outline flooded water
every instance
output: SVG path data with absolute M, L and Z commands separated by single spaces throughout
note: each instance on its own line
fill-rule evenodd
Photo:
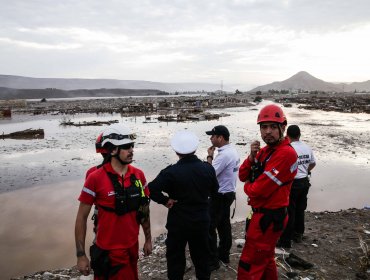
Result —
M 94 142 L 96 137 L 105 127 L 63 127 L 59 126 L 63 116 L 33 116 L 21 115 L 9 120 L 0 120 L 0 132 L 8 133 L 30 128 L 43 128 L 45 132 L 45 139 L 31 140 L 0 140 L 1 154 L 0 189 L 0 249 L 2 253 L 0 257 L 0 270 L 4 279 L 41 270 L 73 266 L 75 262 L 74 235 L 74 224 L 78 203 L 77 198 L 80 192 L 86 170 L 101 161 L 101 156 L 94 151 Z M 333 112 L 305 111 L 295 107 L 286 109 L 289 124 L 297 124 L 301 127 L 302 139 L 313 147 L 318 164 L 313 171 L 311 189 L 309 195 L 309 210 L 316 211 L 328 210 L 333 211 L 353 207 L 360 208 L 370 204 L 370 142 L 369 138 L 370 116 L 362 114 L 344 114 Z M 117 120 L 130 126 L 138 135 L 134 153 L 135 160 L 134 165 L 142 169 L 150 182 L 166 165 L 176 162 L 176 156 L 169 146 L 169 138 L 176 130 L 186 128 L 191 129 L 200 137 L 201 141 L 197 154 L 201 159 L 205 159 L 210 142 L 209 137 L 203 133 L 218 124 L 225 124 L 231 132 L 231 139 L 243 160 L 247 154 L 250 141 L 260 139 L 258 127 L 255 123 L 259 106 L 244 108 L 235 108 L 211 111 L 212 113 L 223 112 L 231 115 L 218 120 L 199 122 L 173 123 L 159 123 L 154 119 L 149 123 L 144 123 L 144 117 L 125 117 L 118 114 L 108 114 L 102 115 L 82 114 L 69 117 L 73 122 Z M 152 236 L 156 236 L 165 230 L 166 208 L 151 203 Z M 238 187 L 235 221 L 243 220 L 249 210 L 241 182 Z M 86 244 L 91 244 L 92 236 L 90 227 Z

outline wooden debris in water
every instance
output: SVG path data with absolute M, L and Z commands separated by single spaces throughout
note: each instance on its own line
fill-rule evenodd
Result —
M 44 139 L 44 130 L 42 129 L 26 129 L 26 130 L 14 132 L 13 133 L 5 134 L 3 132 L 2 137 L 4 139 L 8 138 L 11 139 L 25 139 L 23 140 L 32 139 Z
M 118 123 L 118 120 L 104 121 L 95 121 L 86 122 L 88 121 L 80 122 L 76 123 L 69 120 L 68 120 L 60 122 L 60 125 L 67 126 L 94 126 L 109 125 L 114 123 Z

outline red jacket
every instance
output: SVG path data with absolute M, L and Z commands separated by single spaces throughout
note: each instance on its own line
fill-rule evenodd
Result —
M 248 157 L 239 168 L 239 178 L 242 182 L 246 182 L 244 186 L 244 192 L 249 196 L 248 204 L 255 208 L 264 207 L 262 208 L 274 209 L 289 206 L 289 196 L 292 183 L 297 172 L 297 155 L 294 149 L 289 144 L 289 140 L 286 138 L 275 147 L 266 146 L 259 151 L 256 157 L 258 162 L 262 162 L 271 154 L 270 158 L 266 162 L 264 172 L 251 184 L 248 179 L 252 164 Z
M 144 192 L 146 196 L 149 196 L 149 191 L 144 173 L 140 170 L 131 165 L 128 165 L 128 169 L 123 179 L 114 171 L 110 163 L 106 163 L 105 165 L 89 174 L 79 197 L 80 202 L 91 205 L 94 204 L 111 208 L 115 208 L 115 193 L 113 185 L 107 174 L 107 172 L 117 175 L 119 183 L 126 188 L 131 185 L 130 176 L 131 174 L 135 174 L 136 178 L 140 180 L 144 188 Z M 97 245 L 101 248 L 107 250 L 130 248 L 138 242 L 139 230 L 139 225 L 136 219 L 137 212 L 135 211 L 130 212 L 121 216 L 117 216 L 114 212 L 105 211 L 104 209 L 99 208 L 98 215 L 98 223 L 96 241 Z

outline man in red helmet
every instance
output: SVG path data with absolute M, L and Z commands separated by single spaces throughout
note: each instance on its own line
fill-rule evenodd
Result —
M 248 203 L 252 208 L 253 214 L 246 233 L 246 240 L 239 263 L 238 272 L 238 279 L 249 280 L 256 280 L 260 279 L 273 280 L 278 280 L 276 264 L 274 258 L 275 246 L 288 220 L 287 209 L 291 185 L 297 172 L 297 155 L 295 151 L 289 144 L 289 140 L 283 136 L 287 123 L 285 115 L 281 108 L 274 104 L 263 107 L 258 116 L 257 122 L 260 126 L 261 137 L 267 145 L 261 149 L 259 141 L 252 142 L 249 156 L 244 161 L 239 170 L 239 179 L 245 183 L 244 190 L 248 197 Z

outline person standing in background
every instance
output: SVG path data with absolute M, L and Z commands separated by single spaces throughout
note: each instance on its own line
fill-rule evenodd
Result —
M 236 198 L 235 192 L 236 192 L 237 173 L 239 168 L 240 158 L 234 146 L 229 142 L 230 134 L 228 128 L 222 125 L 218 125 L 211 130 L 206 132 L 206 134 L 211 136 L 210 139 L 212 146 L 208 148 L 207 162 L 211 164 L 215 170 L 219 186 L 217 197 L 212 201 L 211 208 L 210 246 L 211 254 L 210 266 L 211 270 L 215 270 L 219 268 L 219 261 L 229 265 L 230 261 L 230 251 L 232 244 L 232 236 L 230 218 L 230 207 L 232 203 Z M 216 147 L 218 151 L 217 155 L 214 159 L 214 154 Z M 217 232 L 219 239 L 219 243 L 217 246 Z
M 291 145 L 297 153 L 298 157 L 298 172 L 294 179 L 291 190 L 288 210 L 289 218 L 288 223 L 284 231 L 277 244 L 278 247 L 287 248 L 291 248 L 291 242 L 292 240 L 298 243 L 302 242 L 302 238 L 305 230 L 305 211 L 307 207 L 307 195 L 309 191 L 310 184 L 308 174 L 309 176 L 311 170 L 316 166 L 316 161 L 312 149 L 306 144 L 300 140 L 301 135 L 300 128 L 296 125 L 290 125 L 287 130 L 287 135 L 290 139 Z

